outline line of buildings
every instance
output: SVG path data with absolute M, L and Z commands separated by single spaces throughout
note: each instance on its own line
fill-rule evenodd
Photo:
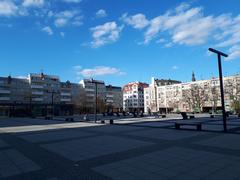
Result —
M 165 113 L 174 112 L 207 112 L 221 110 L 220 82 L 218 78 L 213 78 L 208 80 L 204 80 L 196 81 L 194 73 L 192 77 L 192 82 L 182 83 L 178 81 L 166 80 L 160 80 L 152 78 L 152 82 L 148 87 L 144 89 L 144 103 L 145 101 L 144 110 L 146 113 L 155 112 Z M 225 104 L 227 111 L 240 111 L 240 75 L 233 75 L 235 76 L 224 77 Z
M 106 86 L 104 82 L 91 79 L 84 79 L 79 84 L 68 81 L 66 82 L 61 82 L 58 76 L 47 75 L 42 73 L 40 74 L 35 74 L 31 73 L 27 78 L 18 79 L 20 78 L 14 78 L 10 76 L 6 77 L 0 77 L 0 116 L 24 116 L 29 115 L 40 116 L 44 116 L 48 114 L 61 115 L 67 115 L 85 113 L 93 113 L 96 109 L 98 113 L 108 111 L 120 111 L 122 108 L 122 88 L 110 85 Z
M 161 113 L 180 112 L 205 112 L 221 110 L 219 78 L 215 78 L 197 81 L 194 74 L 192 76 L 192 81 L 185 83 L 175 80 L 158 79 L 152 78 L 151 83 L 133 82 L 126 84 L 123 88 L 110 85 L 105 85 L 104 81 L 89 79 L 84 79 L 79 83 L 61 82 L 59 77 L 43 74 L 35 74 L 31 73 L 27 78 L 18 79 L 10 76 L 6 77 L 0 77 L 0 116 L 22 116 L 26 115 L 43 116 L 48 114 L 61 115 L 66 115 L 88 113 L 119 112 L 124 111 L 129 112 L 148 113 L 157 112 Z M 227 111 L 240 109 L 240 75 L 224 77 L 225 102 Z

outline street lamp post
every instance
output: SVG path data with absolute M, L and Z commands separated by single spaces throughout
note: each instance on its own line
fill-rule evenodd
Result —
M 218 64 L 219 72 L 220 86 L 221 96 L 222 110 L 223 120 L 223 124 L 224 132 L 227 132 L 226 112 L 225 109 L 224 94 L 223 81 L 222 71 L 221 56 L 226 57 L 228 57 L 228 55 L 224 53 L 219 51 L 212 48 L 209 48 L 209 52 L 210 51 L 217 54 L 218 56 Z
M 94 111 L 95 115 L 94 118 L 95 116 L 95 124 L 97 121 L 97 104 L 98 106 L 97 100 L 97 96 L 98 92 L 97 87 L 97 82 L 94 82 L 95 86 L 95 113 Z M 93 80 L 92 81 L 93 83 Z
M 51 93 L 51 99 L 52 113 L 52 117 L 54 117 L 54 94 L 55 94 L 59 93 L 55 91 L 48 91 L 48 93 Z

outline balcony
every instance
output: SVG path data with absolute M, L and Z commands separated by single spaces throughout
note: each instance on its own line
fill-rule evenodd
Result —
M 61 102 L 71 102 L 71 99 L 66 99 L 68 98 L 64 99 L 66 98 L 63 99 L 62 97 Z
M 71 93 L 61 93 L 61 96 L 71 96 Z
M 113 95 L 107 94 L 106 97 L 109 98 L 113 98 L 115 96 Z
M 32 95 L 43 95 L 45 93 L 42 91 L 34 91 L 33 90 Z
M 1 90 L 0 88 L 0 94 L 10 94 L 12 92 L 9 90 Z
M 87 88 L 86 87 L 85 91 L 94 92 L 96 90 Z
M 10 97 L 0 97 L 0 101 L 10 101 Z
M 95 94 L 86 94 L 87 97 L 95 97 Z
M 39 102 L 43 101 L 43 98 L 32 98 L 32 101 Z
M 31 88 L 34 89 L 43 89 L 45 87 L 42 85 L 31 85 Z

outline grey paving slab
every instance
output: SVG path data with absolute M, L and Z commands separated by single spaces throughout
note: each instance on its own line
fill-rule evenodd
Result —
M 197 142 L 195 143 L 197 144 L 210 146 L 212 147 L 216 147 L 229 149 L 240 150 L 240 142 L 239 144 L 240 139 L 240 135 L 238 134 L 223 134 L 223 135 L 215 137 L 205 140 Z
M 38 170 L 42 169 L 41 168 L 31 160 L 26 157 L 22 154 L 16 150 L 12 149 L 8 149 L 10 150 L 4 150 L 0 151 L 0 161 L 1 159 L 0 168 L 0 177 L 8 177 L 23 173 L 30 172 Z
M 126 179 L 134 177 L 136 179 L 146 179 L 147 176 L 149 180 L 150 179 L 200 179 L 210 177 L 214 174 L 220 176 L 220 174 L 224 168 L 229 169 L 229 173 L 231 173 L 231 177 L 240 178 L 240 171 L 236 171 L 240 166 L 240 158 L 226 155 L 221 155 L 208 152 L 201 151 L 188 149 L 184 148 L 170 148 L 164 150 L 155 152 L 132 158 L 100 166 L 93 168 L 97 172 L 114 179 L 118 178 L 119 174 L 124 174 Z M 221 164 L 224 166 L 217 166 L 217 164 Z M 199 159 L 202 159 L 201 163 L 199 163 Z M 234 166 L 235 172 L 233 169 Z
M 138 123 L 134 125 L 139 126 L 141 127 L 142 126 L 145 127 L 143 126 L 152 127 L 164 127 L 171 126 L 175 125 L 171 122 L 149 122 L 145 123 Z
M 57 140 L 61 140 L 74 138 L 81 137 L 85 137 L 90 136 L 95 134 L 92 133 L 82 132 L 81 129 L 77 129 L 79 130 L 60 130 L 48 131 L 40 133 L 31 134 L 21 135 L 20 137 L 30 142 L 45 142 Z
M 174 129 L 146 129 L 146 130 L 134 132 L 128 133 L 126 134 L 131 135 L 142 137 L 148 137 L 157 139 L 172 140 L 177 140 L 181 139 L 195 136 L 203 134 L 203 132 L 193 131 L 176 130 Z
M 9 146 L 6 142 L 0 139 L 0 148 L 4 148 Z
M 152 145 L 152 143 L 145 142 L 136 140 L 122 138 L 107 136 L 100 136 L 98 137 L 88 138 L 79 140 L 75 140 L 64 142 L 50 144 L 42 145 L 42 147 L 46 149 L 59 154 L 73 161 L 77 161 L 91 158 L 109 154 L 128 150 L 139 147 L 148 145 Z
M 104 125 L 106 126 L 93 127 L 90 129 L 88 130 L 98 132 L 105 132 L 110 133 L 119 132 L 117 133 L 124 131 L 132 131 L 144 129 L 146 128 L 140 127 L 129 126 L 121 125 Z

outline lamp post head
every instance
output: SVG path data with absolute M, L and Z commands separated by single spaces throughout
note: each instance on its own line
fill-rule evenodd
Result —
M 212 48 L 209 48 L 208 50 L 219 55 L 226 57 L 228 57 L 228 55 L 222 52 Z

